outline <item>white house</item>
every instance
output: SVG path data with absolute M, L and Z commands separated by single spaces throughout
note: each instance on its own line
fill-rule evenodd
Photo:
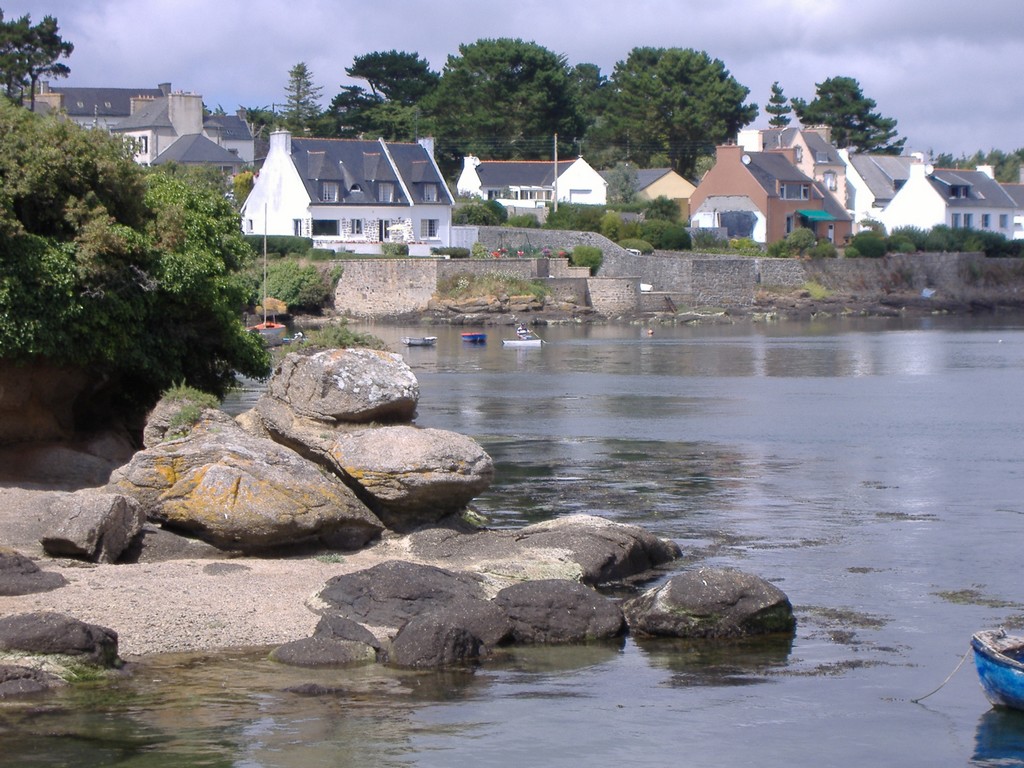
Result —
M 878 219 L 890 233 L 898 227 L 910 226 L 926 229 L 941 225 L 995 232 L 1009 238 L 1014 237 L 1013 220 L 1017 209 L 1013 199 L 994 178 L 993 169 L 989 166 L 981 166 L 975 171 L 936 169 L 924 163 L 914 163 L 909 166 L 909 176 L 886 207 L 878 214 Z
M 483 161 L 473 156 L 464 157 L 464 166 L 457 183 L 458 194 L 496 201 L 507 207 L 543 207 L 556 199 L 560 202 L 600 205 L 607 203 L 607 181 L 581 157 L 572 161 L 560 161 L 556 164 L 552 161 Z
M 1001 185 L 1017 206 L 1013 219 L 1013 231 L 1012 238 L 1017 240 L 1024 239 L 1024 183 L 1015 183 Z M 1021 176 L 1024 177 L 1024 170 L 1021 170 Z
M 846 200 L 847 207 L 854 220 L 855 230 L 866 221 L 879 221 L 882 212 L 909 177 L 911 164 L 924 164 L 923 155 L 901 156 L 851 152 L 847 149 L 840 149 L 839 153 L 846 164 L 847 195 Z
M 385 242 L 409 243 L 411 255 L 429 255 L 430 248 L 450 245 L 453 199 L 434 160 L 429 138 L 417 143 L 391 143 L 361 140 L 293 138 L 287 130 L 271 133 L 268 155 L 241 210 L 243 231 L 248 234 L 289 235 L 313 238 L 315 247 L 336 250 L 356 250 L 363 253 L 378 253 Z

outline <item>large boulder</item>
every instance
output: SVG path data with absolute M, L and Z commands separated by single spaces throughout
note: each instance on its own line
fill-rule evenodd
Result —
M 679 547 L 673 541 L 657 538 L 639 526 L 619 523 L 590 515 L 572 515 L 514 530 L 483 530 L 468 534 L 445 528 L 434 528 L 412 533 L 406 538 L 406 545 L 411 556 L 428 561 L 443 561 L 451 567 L 487 573 L 493 581 L 506 585 L 516 581 L 552 578 L 569 579 L 592 585 L 615 581 L 635 581 L 649 576 L 652 570 L 671 562 L 680 556 Z
M 73 557 L 106 563 L 116 562 L 140 532 L 145 521 L 145 514 L 137 500 L 121 494 L 110 494 L 87 489 L 60 497 L 50 506 L 54 527 L 41 538 L 41 543 L 47 554 L 56 557 Z
M 55 675 L 40 669 L 8 664 L 0 664 L 0 699 L 43 692 L 65 685 L 64 681 Z
M 493 600 L 509 614 L 513 627 L 513 637 L 516 643 L 577 643 L 615 638 L 625 633 L 626 625 L 619 606 L 590 588 L 577 582 L 557 579 L 548 579 L 521 583 L 502 589 Z
M 71 656 L 91 664 L 106 668 L 119 666 L 117 633 L 110 629 L 78 620 L 60 613 L 48 612 L 37 612 L 0 617 L 0 650 L 34 654 Z
M 727 638 L 792 632 L 796 624 L 790 601 L 781 590 L 761 578 L 735 569 L 713 568 L 700 568 L 689 572 L 675 575 L 664 584 L 624 603 L 623 610 L 631 632 L 640 635 L 663 636 L 686 638 Z
M 63 576 L 57 573 L 42 571 L 35 562 L 16 551 L 0 547 L 0 596 L 16 596 L 50 591 L 66 585 L 67 581 Z
M 437 521 L 462 509 L 475 497 L 488 488 L 493 479 L 494 469 L 492 459 L 475 440 L 460 434 L 443 430 L 418 428 L 411 426 L 392 426 L 366 429 L 338 434 L 329 450 L 329 456 L 337 472 L 359 486 L 377 513 L 390 527 L 400 530 Z
M 413 617 L 436 610 L 465 599 L 486 599 L 485 591 L 480 581 L 472 575 L 452 572 L 441 568 L 396 560 L 388 561 L 364 570 L 335 577 L 328 581 L 318 596 L 331 612 L 370 627 L 380 628 L 385 634 L 392 635 Z
M 288 404 L 293 411 L 300 416 L 328 424 L 383 422 L 410 422 L 414 417 L 419 395 L 419 385 L 412 371 L 400 355 L 371 349 L 328 349 L 311 354 L 295 353 L 287 355 L 278 366 L 268 384 L 267 396 Z
M 398 633 L 392 644 L 389 661 L 394 666 L 417 668 L 434 668 L 465 664 L 480 658 L 483 641 L 466 628 L 448 621 L 442 612 L 414 616 Z
M 223 549 L 258 551 L 317 541 L 333 548 L 359 548 L 381 532 L 383 525 L 339 479 L 324 474 L 316 465 L 271 440 L 254 437 L 241 429 L 230 417 L 218 410 L 205 410 L 187 436 L 160 443 L 136 454 L 131 461 L 112 475 L 108 490 L 137 498 L 149 520 L 192 534 Z

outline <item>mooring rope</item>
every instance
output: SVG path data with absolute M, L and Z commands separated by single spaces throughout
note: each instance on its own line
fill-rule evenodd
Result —
M 912 703 L 919 703 L 925 699 L 936 693 L 944 687 L 952 678 L 960 668 L 971 652 L 972 649 L 970 645 L 955 668 L 938 687 L 923 696 L 911 700 Z

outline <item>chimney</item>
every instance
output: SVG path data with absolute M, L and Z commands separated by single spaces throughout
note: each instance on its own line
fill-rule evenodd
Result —
M 283 152 L 286 156 L 291 156 L 291 133 L 285 129 L 280 131 L 275 131 L 270 134 L 270 142 L 268 156 L 276 152 Z
M 990 165 L 978 165 L 976 168 L 977 171 L 982 173 L 994 180 L 995 178 L 994 166 Z
M 423 147 L 432 158 L 435 154 L 435 141 L 434 137 L 421 137 L 417 139 L 417 143 Z

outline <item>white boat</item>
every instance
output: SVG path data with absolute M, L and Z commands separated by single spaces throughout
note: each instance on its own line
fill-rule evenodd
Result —
M 426 336 L 424 337 L 402 337 L 401 339 L 403 344 L 407 346 L 435 346 L 438 337 L 434 336 Z
M 521 325 L 516 329 L 516 339 L 502 339 L 503 346 L 514 347 L 539 347 L 543 345 L 544 341 L 538 336 L 523 325 Z

